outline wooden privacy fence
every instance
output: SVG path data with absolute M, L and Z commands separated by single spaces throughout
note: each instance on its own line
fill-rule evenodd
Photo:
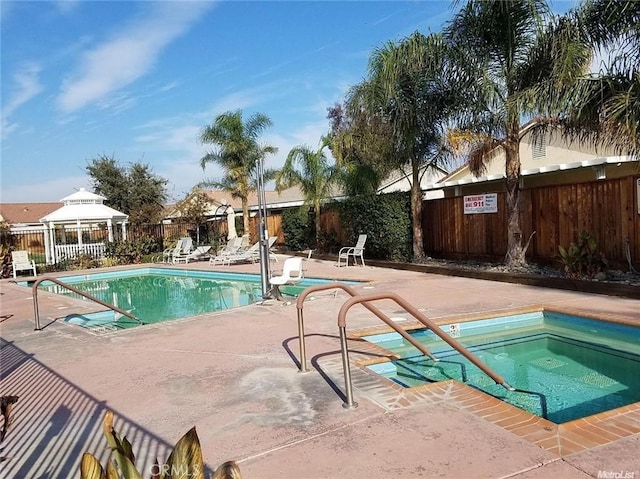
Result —
M 636 184 L 639 176 L 577 184 L 532 188 L 521 191 L 521 212 L 523 243 L 534 232 L 526 257 L 539 263 L 558 261 L 558 246 L 566 246 L 577 241 L 583 229 L 598 240 L 601 251 L 613 266 L 625 267 L 627 263 L 627 244 L 635 268 L 640 262 L 640 206 Z M 498 213 L 464 214 L 463 196 L 425 201 L 423 205 L 423 229 L 426 254 L 435 257 L 503 259 L 507 248 L 507 218 L 505 193 L 497 193 Z M 127 233 L 130 239 L 149 237 L 158 239 L 160 244 L 194 233 L 195 226 L 184 223 L 130 226 Z M 12 245 L 16 249 L 27 249 L 32 254 L 44 255 L 44 238 L 42 230 L 22 233 L 0 232 L 0 244 Z M 331 234 L 341 246 L 349 243 L 336 209 L 322 209 L 320 221 L 322 231 Z M 281 212 L 269 213 L 266 221 L 269 235 L 278 237 L 277 245 L 286 245 Z M 223 235 L 227 233 L 226 220 L 201 225 L 200 242 L 210 241 L 209 233 L 216 232 Z M 251 217 L 249 223 L 252 243 L 258 240 L 258 217 Z M 96 242 L 105 240 L 96 238 L 97 231 L 87 233 Z M 75 242 L 75 238 L 68 238 L 67 243 Z
M 585 230 L 598 240 L 600 250 L 613 265 L 626 265 L 627 243 L 633 260 L 636 265 L 640 258 L 640 217 L 636 186 L 637 178 L 628 177 L 624 178 L 577 184 L 541 187 L 521 191 L 521 212 L 523 243 L 535 231 L 526 256 L 540 262 L 558 261 L 558 246 L 566 247 L 572 242 L 577 242 L 581 231 Z M 449 198 L 425 201 L 423 211 L 423 223 L 425 250 L 428 255 L 459 257 L 467 256 L 501 258 L 507 253 L 507 226 L 506 193 L 498 193 L 498 213 L 464 214 L 463 197 Z

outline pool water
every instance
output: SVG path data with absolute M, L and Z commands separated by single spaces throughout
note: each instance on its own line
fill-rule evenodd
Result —
M 442 327 L 492 369 L 503 377 L 517 391 L 507 391 L 427 329 L 411 334 L 440 359 L 438 363 L 421 355 L 400 336 L 394 333 L 364 338 L 401 356 L 401 360 L 371 365 L 370 369 L 405 387 L 410 387 L 452 379 L 463 382 L 525 410 L 559 424 L 640 401 L 640 328 L 549 312 L 529 314 L 447 325 Z
M 63 320 L 96 330 L 114 330 L 130 328 L 145 324 L 155 323 L 249 305 L 263 299 L 260 275 L 246 274 L 220 273 L 190 270 L 180 270 L 164 268 L 147 268 L 140 269 L 57 278 L 62 281 L 105 302 L 116 306 L 138 317 L 137 321 L 110 310 L 103 312 L 80 315 L 69 315 Z M 295 296 L 311 285 L 329 281 L 317 279 L 306 279 L 294 286 L 284 286 L 280 288 L 282 294 Z M 82 299 L 82 297 L 56 284 L 45 281 L 39 285 L 39 289 Z

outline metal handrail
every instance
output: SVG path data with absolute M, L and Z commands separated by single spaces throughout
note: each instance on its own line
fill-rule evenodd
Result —
M 37 296 L 37 289 L 40 283 L 44 281 L 50 281 L 71 291 L 77 294 L 93 301 L 105 307 L 121 314 L 141 323 L 143 322 L 138 318 L 130 313 L 115 306 L 105 302 L 100 299 L 67 284 L 55 278 L 49 277 L 41 277 L 34 282 L 32 287 L 33 295 L 34 312 L 36 328 L 34 329 L 37 331 L 41 330 Z
M 310 294 L 316 291 L 334 289 L 342 289 L 353 297 L 358 296 L 358 292 L 353 288 L 343 283 L 337 282 L 312 286 L 304 290 L 299 296 L 296 303 L 298 319 L 298 327 L 300 358 L 300 372 L 308 372 L 306 357 L 303 311 L 304 300 Z M 419 350 L 434 361 L 439 361 L 425 346 L 421 344 L 401 328 L 397 328 L 391 319 L 374 306 L 364 301 L 362 305 L 388 325 L 394 329 Z
M 338 324 L 340 335 L 347 401 L 343 405 L 345 408 L 358 406 L 353 400 L 352 385 L 350 373 L 347 343 L 346 336 L 346 313 L 355 304 L 364 304 L 369 301 L 373 301 L 383 299 L 388 299 L 394 301 L 453 348 L 461 354 L 497 383 L 501 385 L 510 391 L 516 390 L 507 383 L 505 379 L 490 368 L 478 358 L 469 351 L 460 343 L 445 333 L 437 324 L 430 320 L 407 301 L 395 293 L 388 293 L 382 292 L 355 296 L 347 300 L 340 309 L 338 316 Z M 395 329 L 399 332 L 396 325 L 390 324 Z

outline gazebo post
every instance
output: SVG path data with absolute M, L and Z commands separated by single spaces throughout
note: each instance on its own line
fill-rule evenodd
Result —
M 83 243 L 82 238 L 82 234 L 80 218 L 76 220 L 77 231 L 77 235 L 78 253 L 84 253 Z
M 47 224 L 42 222 L 43 226 L 43 236 L 45 251 L 45 260 L 46 264 L 52 264 L 51 261 L 51 249 L 50 244 L 49 229 Z
M 107 219 L 108 236 L 108 240 L 109 242 L 113 242 L 114 241 L 113 230 L 113 224 L 111 219 Z
M 127 221 L 123 221 L 121 224 L 122 232 L 122 240 L 125 241 L 126 241 L 127 237 L 126 222 Z
M 49 233 L 50 237 L 51 255 L 51 264 L 55 264 L 57 263 L 57 259 L 55 238 L 55 226 L 54 222 L 49 222 Z

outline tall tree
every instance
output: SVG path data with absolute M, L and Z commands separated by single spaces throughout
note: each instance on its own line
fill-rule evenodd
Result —
M 351 89 L 345 101 L 345 105 L 337 104 L 328 109 L 327 117 L 331 122 L 331 129 L 327 138 L 330 150 L 337 163 L 339 170 L 338 182 L 346 195 L 351 196 L 375 194 L 382 182 L 391 172 L 394 168 L 391 160 L 394 154 L 392 130 L 389 124 L 375 112 L 370 112 L 359 100 L 358 89 Z
M 215 149 L 204 156 L 199 162 L 204 171 L 208 163 L 213 163 L 219 166 L 223 171 L 223 177 L 217 180 L 205 181 L 200 185 L 219 188 L 230 193 L 235 198 L 239 198 L 242 204 L 244 232 L 249 232 L 249 223 L 248 200 L 249 194 L 257 189 L 257 182 L 258 162 L 263 160 L 267 154 L 273 154 L 277 152 L 277 147 L 259 144 L 259 137 L 267 127 L 271 126 L 272 122 L 266 115 L 259 113 L 253 115 L 244 123 L 241 109 L 219 115 L 211 125 L 205 127 L 200 136 L 201 143 L 213 145 Z M 276 171 L 272 169 L 264 169 L 264 181 L 269 181 L 275 177 Z
M 562 88 L 575 81 L 587 68 L 590 58 L 589 51 L 569 23 L 565 21 L 554 21 L 546 2 L 542 0 L 470 0 L 455 14 L 446 31 L 447 38 L 458 51 L 466 52 L 466 63 L 460 67 L 475 74 L 477 81 L 471 92 L 477 96 L 468 117 L 463 120 L 463 127 L 482 140 L 475 143 L 469 155 L 469 167 L 478 175 L 484 170 L 488 151 L 498 147 L 504 151 L 508 220 L 506 263 L 509 267 L 525 264 L 526 249 L 523 244 L 520 210 L 520 176 L 521 166 L 519 152 L 522 124 L 526 121 L 537 121 L 534 115 L 539 113 L 550 91 Z
M 367 79 L 353 90 L 352 100 L 362 104 L 374 115 L 378 115 L 391 127 L 393 154 L 389 160 L 392 167 L 401 169 L 405 168 L 410 172 L 413 245 L 414 261 L 421 262 L 424 258 L 424 251 L 422 227 L 422 202 L 421 179 L 428 168 L 445 163 L 449 157 L 446 142 L 446 131 L 451 111 L 459 106 L 465 90 L 457 71 L 452 66 L 449 48 L 440 35 L 434 34 L 426 36 L 416 32 L 397 44 L 390 42 L 375 50 L 370 58 Z
M 562 109 L 560 120 L 568 136 L 593 141 L 627 155 L 640 155 L 640 1 L 587 0 L 573 12 L 572 18 L 580 28 L 585 38 L 601 61 L 597 71 L 579 80 L 577 84 L 567 91 L 552 92 L 550 108 L 559 104 Z
M 318 243 L 320 231 L 320 209 L 322 201 L 330 196 L 336 181 L 338 170 L 328 159 L 324 152 L 328 144 L 328 139 L 323 137 L 319 148 L 315 151 L 305 145 L 296 146 L 290 151 L 282 168 L 276 177 L 276 190 L 281 191 L 295 185 L 299 186 L 304 196 L 306 204 L 314 207 L 316 244 Z
M 88 161 L 86 169 L 92 180 L 94 191 L 106 198 L 106 205 L 129 215 L 129 220 L 133 223 L 152 223 L 160 221 L 164 205 L 168 197 L 166 189 L 167 180 L 153 173 L 148 164 L 134 163 L 128 166 L 123 166 L 112 156 L 102 155 Z
M 205 192 L 194 188 L 192 192 L 186 194 L 186 196 L 175 206 L 182 220 L 193 225 L 196 232 L 196 240 L 199 245 L 200 243 L 200 232 L 201 226 L 206 224 L 207 220 L 207 213 L 211 207 L 209 199 Z

